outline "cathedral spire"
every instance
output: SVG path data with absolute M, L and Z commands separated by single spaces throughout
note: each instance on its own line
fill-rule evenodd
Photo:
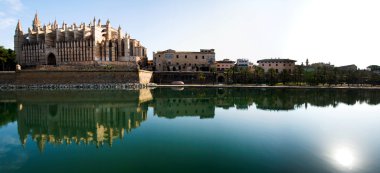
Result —
M 67 28 L 67 24 L 63 21 L 62 25 L 62 29 L 66 30 Z
M 57 20 L 55 19 L 53 24 L 53 28 L 55 29 L 59 29 L 58 28 Z
M 41 23 L 38 17 L 38 13 L 36 12 L 33 22 L 32 27 L 33 25 L 33 30 L 37 31 L 36 30 L 41 26 Z
M 94 15 L 93 23 L 94 27 L 96 24 L 96 19 Z
M 19 19 L 16 27 L 16 31 L 15 29 L 16 33 L 17 33 L 21 31 L 22 31 L 21 22 Z

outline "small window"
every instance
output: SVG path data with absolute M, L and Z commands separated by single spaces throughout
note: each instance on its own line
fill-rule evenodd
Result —
M 161 57 L 160 54 L 159 57 Z
M 278 66 L 278 64 L 275 65 Z
M 179 55 L 176 55 L 176 58 L 179 58 Z
M 268 65 L 271 66 L 271 64 Z
M 195 56 L 195 59 L 198 59 L 198 56 Z
M 187 55 L 185 55 L 185 58 L 187 58 Z
M 283 64 L 283 66 L 286 66 L 286 64 Z
M 264 66 L 264 64 L 261 65 Z
M 203 59 L 206 57 L 202 56 L 202 60 Z
M 278 73 L 278 69 L 276 69 L 276 73 Z

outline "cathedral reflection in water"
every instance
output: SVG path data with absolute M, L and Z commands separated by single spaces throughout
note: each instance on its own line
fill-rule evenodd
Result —
M 51 91 L 47 92 L 37 91 L 34 93 L 16 93 L 18 106 L 17 117 L 18 131 L 22 145 L 25 146 L 29 135 L 38 145 L 38 147 L 42 152 L 47 142 L 55 145 L 76 143 L 93 144 L 98 147 L 108 143 L 110 147 L 115 139 L 122 139 L 126 133 L 128 133 L 133 129 L 139 127 L 141 123 L 147 119 L 148 101 L 152 100 L 152 96 L 149 90 L 139 90 L 141 91 L 115 92 L 105 92 L 95 97 L 95 91 L 84 91 L 79 93 L 74 91 L 69 91 L 58 93 Z
M 340 103 L 353 104 L 360 102 L 375 105 L 380 104 L 380 90 L 367 91 L 362 90 L 302 89 L 227 89 L 207 88 L 203 89 L 187 88 L 183 90 L 164 88 L 160 88 L 152 90 L 146 89 L 131 91 L 26 91 L 0 92 L 0 127 L 16 120 L 21 144 L 25 147 L 29 137 L 36 143 L 40 151 L 43 151 L 47 143 L 55 145 L 78 143 L 93 145 L 97 147 L 105 145 L 112 146 L 114 140 L 122 139 L 125 135 L 141 125 L 148 117 L 148 107 L 152 108 L 154 116 L 171 119 L 179 117 L 190 116 L 202 118 L 214 118 L 216 108 L 228 109 L 233 108 L 245 110 L 252 106 L 262 110 L 279 111 L 289 111 L 300 108 L 307 109 L 307 105 L 316 106 L 336 106 Z M 252 109 L 252 114 L 256 111 Z

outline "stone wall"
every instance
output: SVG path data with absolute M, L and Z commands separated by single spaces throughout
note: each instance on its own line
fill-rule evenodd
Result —
M 13 71 L 0 71 L 0 84 L 12 84 L 15 82 L 15 78 L 16 74 L 15 76 L 16 73 Z
M 134 72 L 132 71 L 137 71 L 138 68 L 136 63 L 130 62 L 102 62 L 90 61 L 88 62 L 71 62 L 70 64 L 64 65 L 55 66 L 47 65 L 40 65 L 32 67 L 23 68 L 23 70 L 36 70 L 55 71 L 102 71 L 106 70 L 111 71 L 129 71 Z
M 106 83 L 139 83 L 138 75 L 137 72 L 113 71 L 94 71 L 96 72 L 88 71 L 21 71 L 16 73 L 16 77 L 15 84 L 18 85 L 22 85 L 45 84 L 79 84 L 77 83 L 83 84 Z
M 59 84 L 64 84 L 62 85 L 71 84 L 120 84 L 137 83 L 146 84 L 150 81 L 152 76 L 152 72 L 146 71 L 137 72 L 137 71 L 132 72 L 130 71 L 91 71 L 59 71 L 37 70 L 21 70 L 23 71 L 11 72 L 0 72 L 0 85 L 36 85 Z
M 153 74 L 154 73 L 150 71 L 140 70 L 139 71 L 139 75 L 138 73 L 139 77 L 139 82 L 142 84 L 147 84 L 151 82 Z

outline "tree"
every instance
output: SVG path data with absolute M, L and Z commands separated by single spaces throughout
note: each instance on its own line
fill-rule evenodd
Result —
M 203 85 L 204 83 L 206 78 L 203 72 L 199 72 L 198 75 L 199 82 L 200 80 Z
M 15 66 L 16 64 L 15 59 L 16 55 L 14 51 L 10 49 L 6 49 L 2 46 L 0 46 L 0 61 L 2 65 L 1 68 L 2 71 L 7 70 L 15 70 Z
M 254 78 L 254 83 L 259 84 L 259 83 L 263 83 L 265 77 L 265 73 L 264 69 L 258 66 L 257 65 L 254 69 L 254 74 L 253 72 Z
M 282 83 L 285 84 L 289 82 L 290 82 L 291 78 L 290 80 L 291 77 L 289 71 L 288 72 L 285 68 L 279 75 L 279 77 Z
M 216 78 L 216 68 L 215 67 L 211 67 L 210 70 L 210 71 L 213 75 L 213 86 L 215 84 Z
M 230 78 L 234 75 L 233 69 L 231 68 L 230 68 L 225 71 L 226 75 L 226 83 L 229 84 L 231 80 Z
M 304 82 L 304 76 L 303 78 L 305 71 L 303 66 L 296 66 L 294 70 L 293 76 L 294 76 L 293 80 L 297 85 L 301 82 Z
M 271 68 L 267 71 L 266 75 L 266 79 L 267 83 L 270 83 L 268 84 L 273 85 L 277 83 L 277 71 L 276 73 L 275 69 Z
M 247 83 L 248 81 L 248 76 L 249 70 L 247 66 L 246 68 L 244 67 L 240 69 L 240 75 L 242 79 L 242 83 Z

